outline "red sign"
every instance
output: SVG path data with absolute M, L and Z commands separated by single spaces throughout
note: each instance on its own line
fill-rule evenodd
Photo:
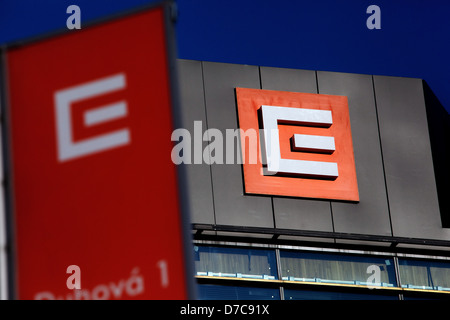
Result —
M 16 298 L 23 299 L 185 299 L 187 294 L 181 220 L 177 191 L 176 167 L 171 160 L 172 113 L 164 8 L 157 8 L 21 47 L 10 49 L 6 54 L 10 127 L 10 135 L 13 188 L 11 201 L 14 221 Z M 81 289 L 69 289 L 67 268 L 72 265 L 79 266 Z

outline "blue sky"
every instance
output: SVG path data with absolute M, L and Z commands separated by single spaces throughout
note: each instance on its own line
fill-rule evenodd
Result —
M 177 45 L 179 58 L 306 69 L 422 78 L 426 80 L 446 109 L 450 112 L 450 18 L 450 1 L 440 0 L 319 0 L 311 1 L 277 0 L 178 0 Z M 152 2 L 151 0 L 39 0 L 2 0 L 0 4 L 0 43 L 4 44 L 14 40 L 24 39 L 58 29 L 64 29 L 67 17 L 66 8 L 71 4 L 79 5 L 82 12 L 82 23 L 94 19 Z M 367 7 L 374 4 L 381 8 L 381 30 L 369 30 L 366 26 L 366 21 L 369 16 L 366 12 Z

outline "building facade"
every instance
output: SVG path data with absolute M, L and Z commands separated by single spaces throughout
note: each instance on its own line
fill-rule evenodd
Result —
M 239 129 L 242 124 L 235 88 L 255 89 L 347 97 L 353 150 L 344 152 L 353 152 L 359 201 L 324 198 L 247 193 L 243 163 L 212 163 L 204 158 L 213 154 L 203 151 L 203 161 L 187 165 L 189 203 L 194 243 L 195 269 L 199 299 L 435 299 L 450 298 L 450 231 L 448 223 L 448 203 L 445 195 L 448 185 L 448 114 L 439 114 L 440 106 L 425 82 L 420 79 L 278 68 L 186 60 L 178 60 L 179 85 L 184 127 L 194 134 L 201 124 L 200 137 L 209 129 L 216 129 L 224 134 L 227 129 Z M 212 140 L 199 138 L 201 146 L 193 144 L 197 150 L 207 150 Z M 241 141 L 237 135 L 235 152 L 241 156 Z M 287 179 L 313 180 L 317 177 L 292 176 Z

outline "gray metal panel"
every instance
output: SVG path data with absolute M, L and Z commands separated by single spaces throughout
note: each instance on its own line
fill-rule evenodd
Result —
M 343 95 L 348 97 L 352 136 L 360 203 L 332 202 L 332 211 L 335 231 L 339 232 L 384 235 L 392 235 L 390 221 L 384 176 L 374 96 L 372 77 L 368 75 L 327 72 L 317 72 L 319 94 Z
M 244 195 L 242 169 L 240 164 L 211 164 L 213 184 L 216 224 L 263 227 L 273 227 L 273 216 L 271 198 L 267 197 L 248 195 Z M 220 129 L 224 135 L 226 129 L 238 129 L 235 87 L 256 88 L 260 87 L 259 71 L 257 66 L 250 66 L 218 63 L 204 62 L 203 67 L 205 96 L 206 104 L 208 127 Z M 237 138 L 237 150 L 240 150 L 240 142 Z
M 379 119 L 381 139 L 392 225 L 394 236 L 426 238 L 433 239 L 450 239 L 450 230 L 441 228 L 441 223 L 433 167 L 422 83 L 421 79 L 416 79 L 380 76 L 374 76 L 375 93 Z
M 450 190 L 450 115 L 429 86 L 425 81 L 423 81 L 425 101 L 426 107 L 428 124 L 435 176 L 438 196 L 442 225 L 447 228 L 450 228 L 450 196 L 449 198 Z
M 329 201 L 298 199 L 289 198 L 273 197 L 273 201 L 275 220 L 275 224 L 277 228 L 323 231 L 333 231 L 330 203 Z M 287 91 L 313 93 L 317 93 L 317 87 L 315 71 L 266 67 L 260 67 L 262 89 Z
M 203 126 L 203 130 L 206 130 L 206 121 L 203 86 L 202 66 L 200 61 L 182 60 L 178 60 L 179 85 L 183 127 L 190 131 L 192 138 L 191 143 L 193 143 L 194 125 L 194 121 L 202 121 Z M 214 224 L 214 213 L 211 174 L 209 165 L 204 163 L 200 164 L 191 164 L 186 166 L 188 187 L 188 193 L 191 210 L 191 223 L 197 223 Z M 202 144 L 206 147 L 206 142 Z
M 316 71 L 293 69 L 266 67 L 260 67 L 261 81 L 262 89 L 273 90 L 287 91 L 311 93 L 317 93 Z

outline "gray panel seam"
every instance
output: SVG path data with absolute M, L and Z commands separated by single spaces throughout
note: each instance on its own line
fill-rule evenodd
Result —
M 315 74 L 316 86 L 316 93 L 319 94 L 319 87 L 318 74 L 317 70 L 315 70 Z
M 332 205 L 332 201 L 329 201 L 330 209 L 330 213 L 332 228 L 333 232 L 335 232 L 335 227 L 333 213 Z M 317 70 L 313 71 L 315 72 L 316 86 L 316 90 L 317 94 L 320 94 L 319 87 L 318 72 Z M 336 239 L 334 239 L 335 244 L 336 243 Z
M 270 197 L 271 199 L 272 217 L 273 219 L 273 227 L 276 228 L 276 220 L 275 216 L 274 201 L 274 197 L 272 196 Z M 259 81 L 260 85 L 260 89 L 263 89 L 262 80 L 261 70 L 261 66 L 258 66 Z
M 208 129 L 209 128 L 208 121 L 207 108 L 206 103 L 207 105 L 206 96 L 206 90 L 204 72 L 204 63 L 205 62 L 201 61 L 201 73 L 202 77 L 203 97 L 204 103 L 206 128 Z M 214 186 L 213 181 L 212 165 L 208 165 L 209 167 L 210 174 L 211 192 L 212 198 L 213 212 L 214 224 L 217 224 L 215 212 Z M 207 147 L 209 151 L 209 143 Z M 208 140 L 210 141 L 209 137 L 208 135 Z
M 387 181 L 386 177 L 385 164 L 383 150 L 381 135 L 381 131 L 379 122 L 379 118 L 377 101 L 375 84 L 373 75 L 371 75 L 372 80 L 372 84 L 374 97 L 374 101 L 376 116 L 377 125 L 379 142 L 380 146 L 380 151 L 382 163 L 383 175 L 384 180 L 387 203 L 387 204 L 389 216 L 389 221 L 390 225 L 391 235 L 394 236 L 391 214 L 389 195 Z

